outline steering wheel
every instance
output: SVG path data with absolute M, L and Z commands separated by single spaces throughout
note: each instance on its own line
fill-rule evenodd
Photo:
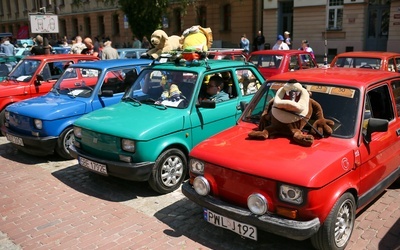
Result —
M 366 64 L 364 65 L 363 65 L 359 68 L 367 68 L 372 69 L 375 67 L 370 66 L 372 65 Z
M 336 131 L 339 127 L 341 127 L 342 124 L 337 118 L 329 116 L 326 116 L 325 119 L 328 119 L 334 121 L 334 125 L 332 129 L 334 130 L 332 131 Z

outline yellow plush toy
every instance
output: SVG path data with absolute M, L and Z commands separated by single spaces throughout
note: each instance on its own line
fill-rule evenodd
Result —
M 213 41 L 212 32 L 210 28 L 204 28 L 198 25 L 189 28 L 184 31 L 181 37 L 181 39 L 182 47 L 183 51 L 191 51 L 204 52 L 209 50 L 207 49 L 211 48 L 211 46 Z

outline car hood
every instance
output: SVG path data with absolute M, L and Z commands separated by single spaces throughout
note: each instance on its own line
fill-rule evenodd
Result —
M 81 117 L 75 121 L 74 125 L 93 131 L 100 133 L 113 135 L 119 137 L 128 138 L 136 140 L 149 140 L 179 131 L 183 129 L 186 115 L 188 111 L 169 107 L 167 108 L 150 104 L 145 104 L 139 105 L 138 103 L 130 102 L 121 102 L 114 105 L 92 112 Z
M 80 116 L 86 112 L 86 103 L 82 101 L 77 98 L 73 98 L 69 96 L 65 95 L 56 95 L 52 93 L 49 93 L 45 95 L 33 98 L 18 102 L 8 106 L 7 110 L 24 116 L 42 119 L 43 120 L 52 120 L 59 119 L 67 117 L 76 116 Z
M 28 82 L 13 81 L 4 79 L 1 83 L 0 81 L 0 97 L 7 97 L 17 95 L 24 94 L 26 86 L 30 83 L 26 83 Z
M 216 165 L 264 178 L 306 187 L 321 187 L 327 184 L 326 180 L 332 180 L 339 177 L 352 169 L 354 162 L 354 155 L 351 140 L 347 139 L 340 139 L 331 137 L 316 139 L 311 147 L 305 147 L 295 144 L 289 138 L 278 138 L 262 140 L 249 140 L 248 135 L 252 128 L 237 125 L 217 135 L 206 140 L 199 144 L 191 151 L 190 155 Z

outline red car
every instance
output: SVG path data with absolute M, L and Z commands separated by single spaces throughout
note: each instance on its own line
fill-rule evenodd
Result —
M 77 54 L 52 54 L 50 55 L 42 55 L 28 56 L 21 59 L 4 80 L 0 82 L 0 126 L 4 124 L 4 111 L 6 107 L 12 103 L 48 93 L 54 84 L 64 71 L 68 67 L 70 63 L 75 63 L 85 61 L 99 60 L 97 57 Z
M 231 49 L 223 48 L 221 49 L 211 49 L 211 50 L 207 52 L 207 57 L 208 59 L 223 60 L 231 60 L 242 61 L 246 61 L 247 57 L 247 54 L 243 52 L 243 49 Z
M 286 72 L 312 68 L 317 68 L 318 64 L 310 53 L 300 50 L 262 50 L 260 51 L 251 52 L 249 56 L 248 61 L 256 65 L 260 71 L 266 79 L 274 75 L 279 74 Z
M 354 227 L 356 213 L 370 203 L 400 177 L 400 75 L 396 73 L 358 69 L 329 68 L 285 73 L 271 77 L 259 90 L 247 107 L 236 125 L 206 140 L 194 147 L 190 154 L 190 179 L 182 185 L 182 193 L 196 203 L 204 208 L 204 217 L 209 223 L 231 230 L 244 237 L 257 240 L 257 231 L 261 230 L 297 240 L 310 239 L 315 249 L 344 249 L 348 243 Z M 258 125 L 270 99 L 275 97 L 276 90 L 294 78 L 311 94 L 311 98 L 321 105 L 325 118 L 334 121 L 332 134 L 327 137 L 316 137 L 311 146 L 307 147 L 295 143 L 293 138 L 278 136 L 262 140 L 251 140 L 248 133 L 259 129 Z M 302 131 L 306 136 L 314 127 L 309 123 Z
M 331 62 L 330 67 L 356 68 L 362 68 L 380 70 L 387 71 L 396 72 L 400 73 L 400 53 L 388 52 L 380 52 L 360 51 L 355 52 L 345 52 L 337 55 Z

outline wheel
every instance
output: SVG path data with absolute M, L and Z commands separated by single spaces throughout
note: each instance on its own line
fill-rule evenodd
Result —
M 349 193 L 344 193 L 340 198 L 335 204 L 325 221 L 318 231 L 315 235 L 311 237 L 311 241 L 313 245 L 316 249 L 333 250 L 341 249 L 345 249 L 345 248 L 349 241 L 354 227 L 356 211 L 355 201 L 353 195 Z
M 4 125 L 5 121 L 5 107 L 0 113 L 0 127 L 2 127 Z M 0 134 L 3 135 L 3 133 Z
M 58 155 L 65 159 L 73 159 L 73 158 L 69 153 L 69 146 L 73 144 L 74 143 L 74 139 L 73 128 L 71 127 L 69 127 L 62 132 L 57 141 L 56 149 L 55 150 Z
M 373 69 L 373 67 L 371 65 L 367 64 L 363 65 L 359 68 L 366 68 Z
M 168 149 L 161 154 L 157 159 L 154 166 L 152 173 L 149 180 L 149 184 L 152 189 L 160 194 L 164 194 L 169 193 L 179 188 L 185 177 L 187 172 L 187 160 L 185 154 L 181 151 L 177 149 Z

